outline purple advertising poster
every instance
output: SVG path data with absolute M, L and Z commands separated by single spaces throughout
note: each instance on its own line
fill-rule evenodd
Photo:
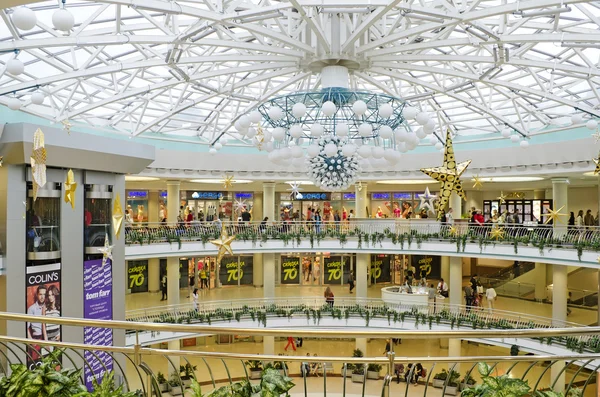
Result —
M 109 259 L 103 267 L 101 258 L 99 260 L 84 261 L 84 318 L 88 319 L 107 320 L 112 320 L 113 313 L 112 302 L 112 264 Z M 85 384 L 91 392 L 94 378 L 100 383 L 105 372 L 113 370 L 113 359 L 109 354 L 99 351 L 85 351 L 85 360 L 90 364 L 84 367 Z M 106 346 L 113 346 L 113 334 L 112 329 L 92 327 L 85 327 L 84 332 L 84 344 Z

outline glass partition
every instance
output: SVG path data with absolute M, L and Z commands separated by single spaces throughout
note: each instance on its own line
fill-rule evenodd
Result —
M 48 260 L 60 258 L 60 196 L 61 190 L 43 190 L 39 189 L 37 200 L 33 201 L 33 190 L 30 189 L 26 203 L 26 239 L 27 259 L 36 261 L 41 260 Z

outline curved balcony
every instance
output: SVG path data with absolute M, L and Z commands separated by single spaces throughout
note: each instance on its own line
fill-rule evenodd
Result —
M 2 361 L 12 364 L 25 362 L 27 348 L 36 345 L 44 346 L 46 350 L 61 348 L 62 366 L 77 366 L 93 371 L 106 370 L 110 364 L 128 391 L 138 389 L 141 396 L 162 395 L 157 375 L 159 371 L 169 374 L 173 384 L 171 392 L 173 396 L 185 392 L 186 378 L 196 380 L 204 392 L 252 379 L 252 372 L 244 364 L 248 360 L 260 367 L 273 366 L 289 376 L 294 385 L 290 391 L 291 396 L 325 395 L 336 396 L 377 396 L 411 392 L 411 395 L 437 396 L 456 393 L 458 388 L 466 388 L 471 377 L 475 383 L 481 384 L 484 376 L 477 373 L 477 362 L 487 362 L 494 375 L 509 374 L 508 378 L 527 380 L 531 389 L 564 388 L 567 396 L 571 389 L 578 388 L 585 397 L 595 393 L 592 387 L 600 355 L 591 353 L 553 355 L 549 346 L 543 354 L 536 356 L 473 355 L 458 357 L 401 355 L 402 348 L 391 341 L 389 352 L 384 356 L 351 357 L 346 355 L 312 357 L 238 353 L 234 352 L 149 348 L 137 344 L 132 347 L 87 345 L 72 343 L 31 340 L 1 335 L 0 342 L 5 348 Z M 563 338 L 568 339 L 598 333 L 599 327 L 580 327 L 549 329 L 496 330 L 490 329 L 458 329 L 447 331 L 434 329 L 398 330 L 382 329 L 374 326 L 357 328 L 350 325 L 335 329 L 327 326 L 314 326 L 297 329 L 288 327 L 278 328 L 260 328 L 220 327 L 190 324 L 168 324 L 39 317 L 0 312 L 0 320 L 23 323 L 32 321 L 57 324 L 75 329 L 83 327 L 109 328 L 115 330 L 129 329 L 135 332 L 200 332 L 231 335 L 239 334 L 287 338 L 290 334 L 326 340 L 345 338 L 368 338 L 374 340 L 396 338 L 413 341 L 446 338 L 485 340 L 518 338 Z M 464 371 L 464 377 L 436 383 L 436 372 L 441 370 Z M 413 387 L 405 380 L 414 380 L 414 372 L 405 370 L 408 363 L 421 363 L 425 370 Z M 379 365 L 381 372 L 370 370 L 367 364 Z M 189 364 L 189 374 L 181 370 L 180 363 L 184 368 Z M 98 360 L 110 360 L 96 367 Z M 361 383 L 354 384 L 355 375 Z
M 315 250 L 335 252 L 407 253 L 473 257 L 491 257 L 499 259 L 540 261 L 541 256 L 545 263 L 597 267 L 600 248 L 600 227 L 575 229 L 542 225 L 528 226 L 509 224 L 499 227 L 491 225 L 475 226 L 458 221 L 452 225 L 426 220 L 361 220 L 354 222 L 317 224 L 308 222 L 273 222 L 268 224 L 228 222 L 223 223 L 228 233 L 237 237 L 232 246 L 236 253 L 275 252 L 311 252 Z M 216 248 L 208 241 L 219 237 L 220 231 L 216 223 L 192 223 L 171 226 L 156 224 L 144 224 L 126 228 L 126 259 L 140 259 L 161 256 L 187 256 L 195 254 L 216 254 Z

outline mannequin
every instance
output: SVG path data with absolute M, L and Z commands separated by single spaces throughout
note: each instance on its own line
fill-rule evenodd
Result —
M 142 205 L 138 205 L 138 209 L 137 220 L 139 222 L 143 222 L 144 220 L 144 215 L 143 217 L 144 211 L 144 206 Z
M 398 203 L 394 203 L 393 208 L 393 212 L 394 218 L 400 218 L 401 214 L 401 211 L 399 207 Z
M 383 218 L 383 212 L 381 206 L 378 206 L 376 214 L 376 218 Z
M 347 220 L 347 211 L 345 207 L 343 207 L 342 212 L 342 220 L 345 221 Z

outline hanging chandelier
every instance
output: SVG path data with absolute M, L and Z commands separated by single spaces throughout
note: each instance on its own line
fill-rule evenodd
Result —
M 316 186 L 328 191 L 345 190 L 356 181 L 362 169 L 368 166 L 394 166 L 399 161 L 401 154 L 414 148 L 435 129 L 435 123 L 427 114 L 407 105 L 402 99 L 388 95 L 364 90 L 352 90 L 348 88 L 348 70 L 341 66 L 326 66 L 321 72 L 321 83 L 324 88 L 318 91 L 297 92 L 271 98 L 246 115 L 241 116 L 234 125 L 237 131 L 249 139 L 259 148 L 267 151 L 269 160 L 277 164 L 291 166 L 298 170 L 306 164 L 308 176 Z M 423 127 L 412 133 L 406 119 L 414 119 Z M 439 140 L 431 135 L 430 144 L 436 144 Z

